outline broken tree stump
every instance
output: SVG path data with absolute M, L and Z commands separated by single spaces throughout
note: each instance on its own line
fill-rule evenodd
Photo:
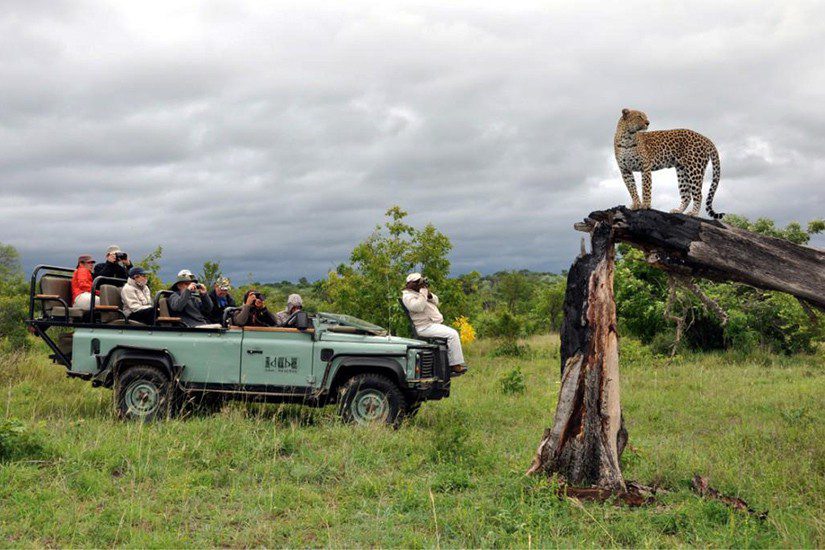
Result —
M 825 312 L 825 251 L 799 245 L 780 239 L 756 234 L 714 221 L 653 210 L 631 210 L 620 206 L 607 210 L 593 212 L 574 228 L 591 233 L 591 252 L 576 259 L 568 274 L 561 339 L 562 384 L 552 427 L 546 429 L 528 473 L 558 474 L 567 485 L 601 488 L 623 497 L 629 494 L 622 475 L 619 460 L 627 438 L 621 414 L 619 383 L 618 341 L 613 284 L 615 242 L 622 241 L 644 250 L 650 264 L 681 277 L 702 277 L 717 281 L 735 281 L 763 289 L 785 292 Z
M 579 256 L 569 271 L 564 306 L 565 315 L 561 333 L 562 382 L 553 427 L 546 430 L 528 474 L 543 471 L 549 475 L 557 472 L 569 485 L 594 486 L 622 493 L 626 489 L 619 462 L 619 458 L 627 436 L 622 428 L 619 386 L 618 337 L 616 329 L 616 312 L 613 290 L 615 250 L 609 223 L 595 222 L 591 234 L 592 253 Z

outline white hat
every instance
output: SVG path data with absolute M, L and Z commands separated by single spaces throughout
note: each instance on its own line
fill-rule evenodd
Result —
M 179 278 L 194 277 L 193 273 L 189 270 L 185 269 L 182 270 L 177 273 L 177 278 Z
M 113 253 L 122 252 L 119 246 L 117 245 L 112 245 L 108 247 L 107 251 L 107 255 Z
M 289 294 L 287 301 L 287 310 L 291 307 L 302 307 L 302 299 L 300 295 L 296 294 Z
M 421 274 L 417 272 L 415 272 L 410 274 L 406 277 L 406 281 L 407 283 L 418 280 L 422 278 Z

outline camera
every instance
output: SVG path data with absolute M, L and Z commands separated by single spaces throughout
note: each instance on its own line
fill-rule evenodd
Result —
M 127 253 L 123 252 L 117 252 L 116 251 L 115 256 L 116 261 L 119 261 L 126 260 L 128 257 Z
M 429 281 L 427 277 L 422 277 L 421 280 L 420 286 L 424 287 L 428 287 L 429 285 Z

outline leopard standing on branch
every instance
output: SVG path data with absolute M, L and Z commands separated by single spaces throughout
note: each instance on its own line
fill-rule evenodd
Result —
M 623 178 L 632 198 L 632 209 L 649 209 L 651 205 L 651 171 L 674 167 L 677 171 L 678 185 L 681 202 L 680 206 L 670 212 L 683 213 L 693 199 L 693 205 L 689 215 L 697 216 L 701 208 L 703 176 L 709 160 L 713 165 L 713 179 L 708 192 L 706 207 L 708 214 L 715 219 L 723 218 L 724 214 L 713 212 L 712 201 L 720 179 L 720 163 L 717 149 L 707 137 L 688 129 L 679 129 L 659 131 L 646 131 L 650 124 L 646 114 L 636 110 L 623 109 L 617 125 L 614 141 L 615 156 Z M 638 196 L 633 171 L 642 171 L 642 201 Z

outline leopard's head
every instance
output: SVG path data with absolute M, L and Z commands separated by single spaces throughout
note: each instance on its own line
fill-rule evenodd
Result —
M 619 121 L 619 126 L 622 126 L 632 133 L 640 131 L 647 130 L 650 124 L 647 116 L 644 112 L 636 110 L 631 110 L 626 108 L 622 110 L 622 115 Z

